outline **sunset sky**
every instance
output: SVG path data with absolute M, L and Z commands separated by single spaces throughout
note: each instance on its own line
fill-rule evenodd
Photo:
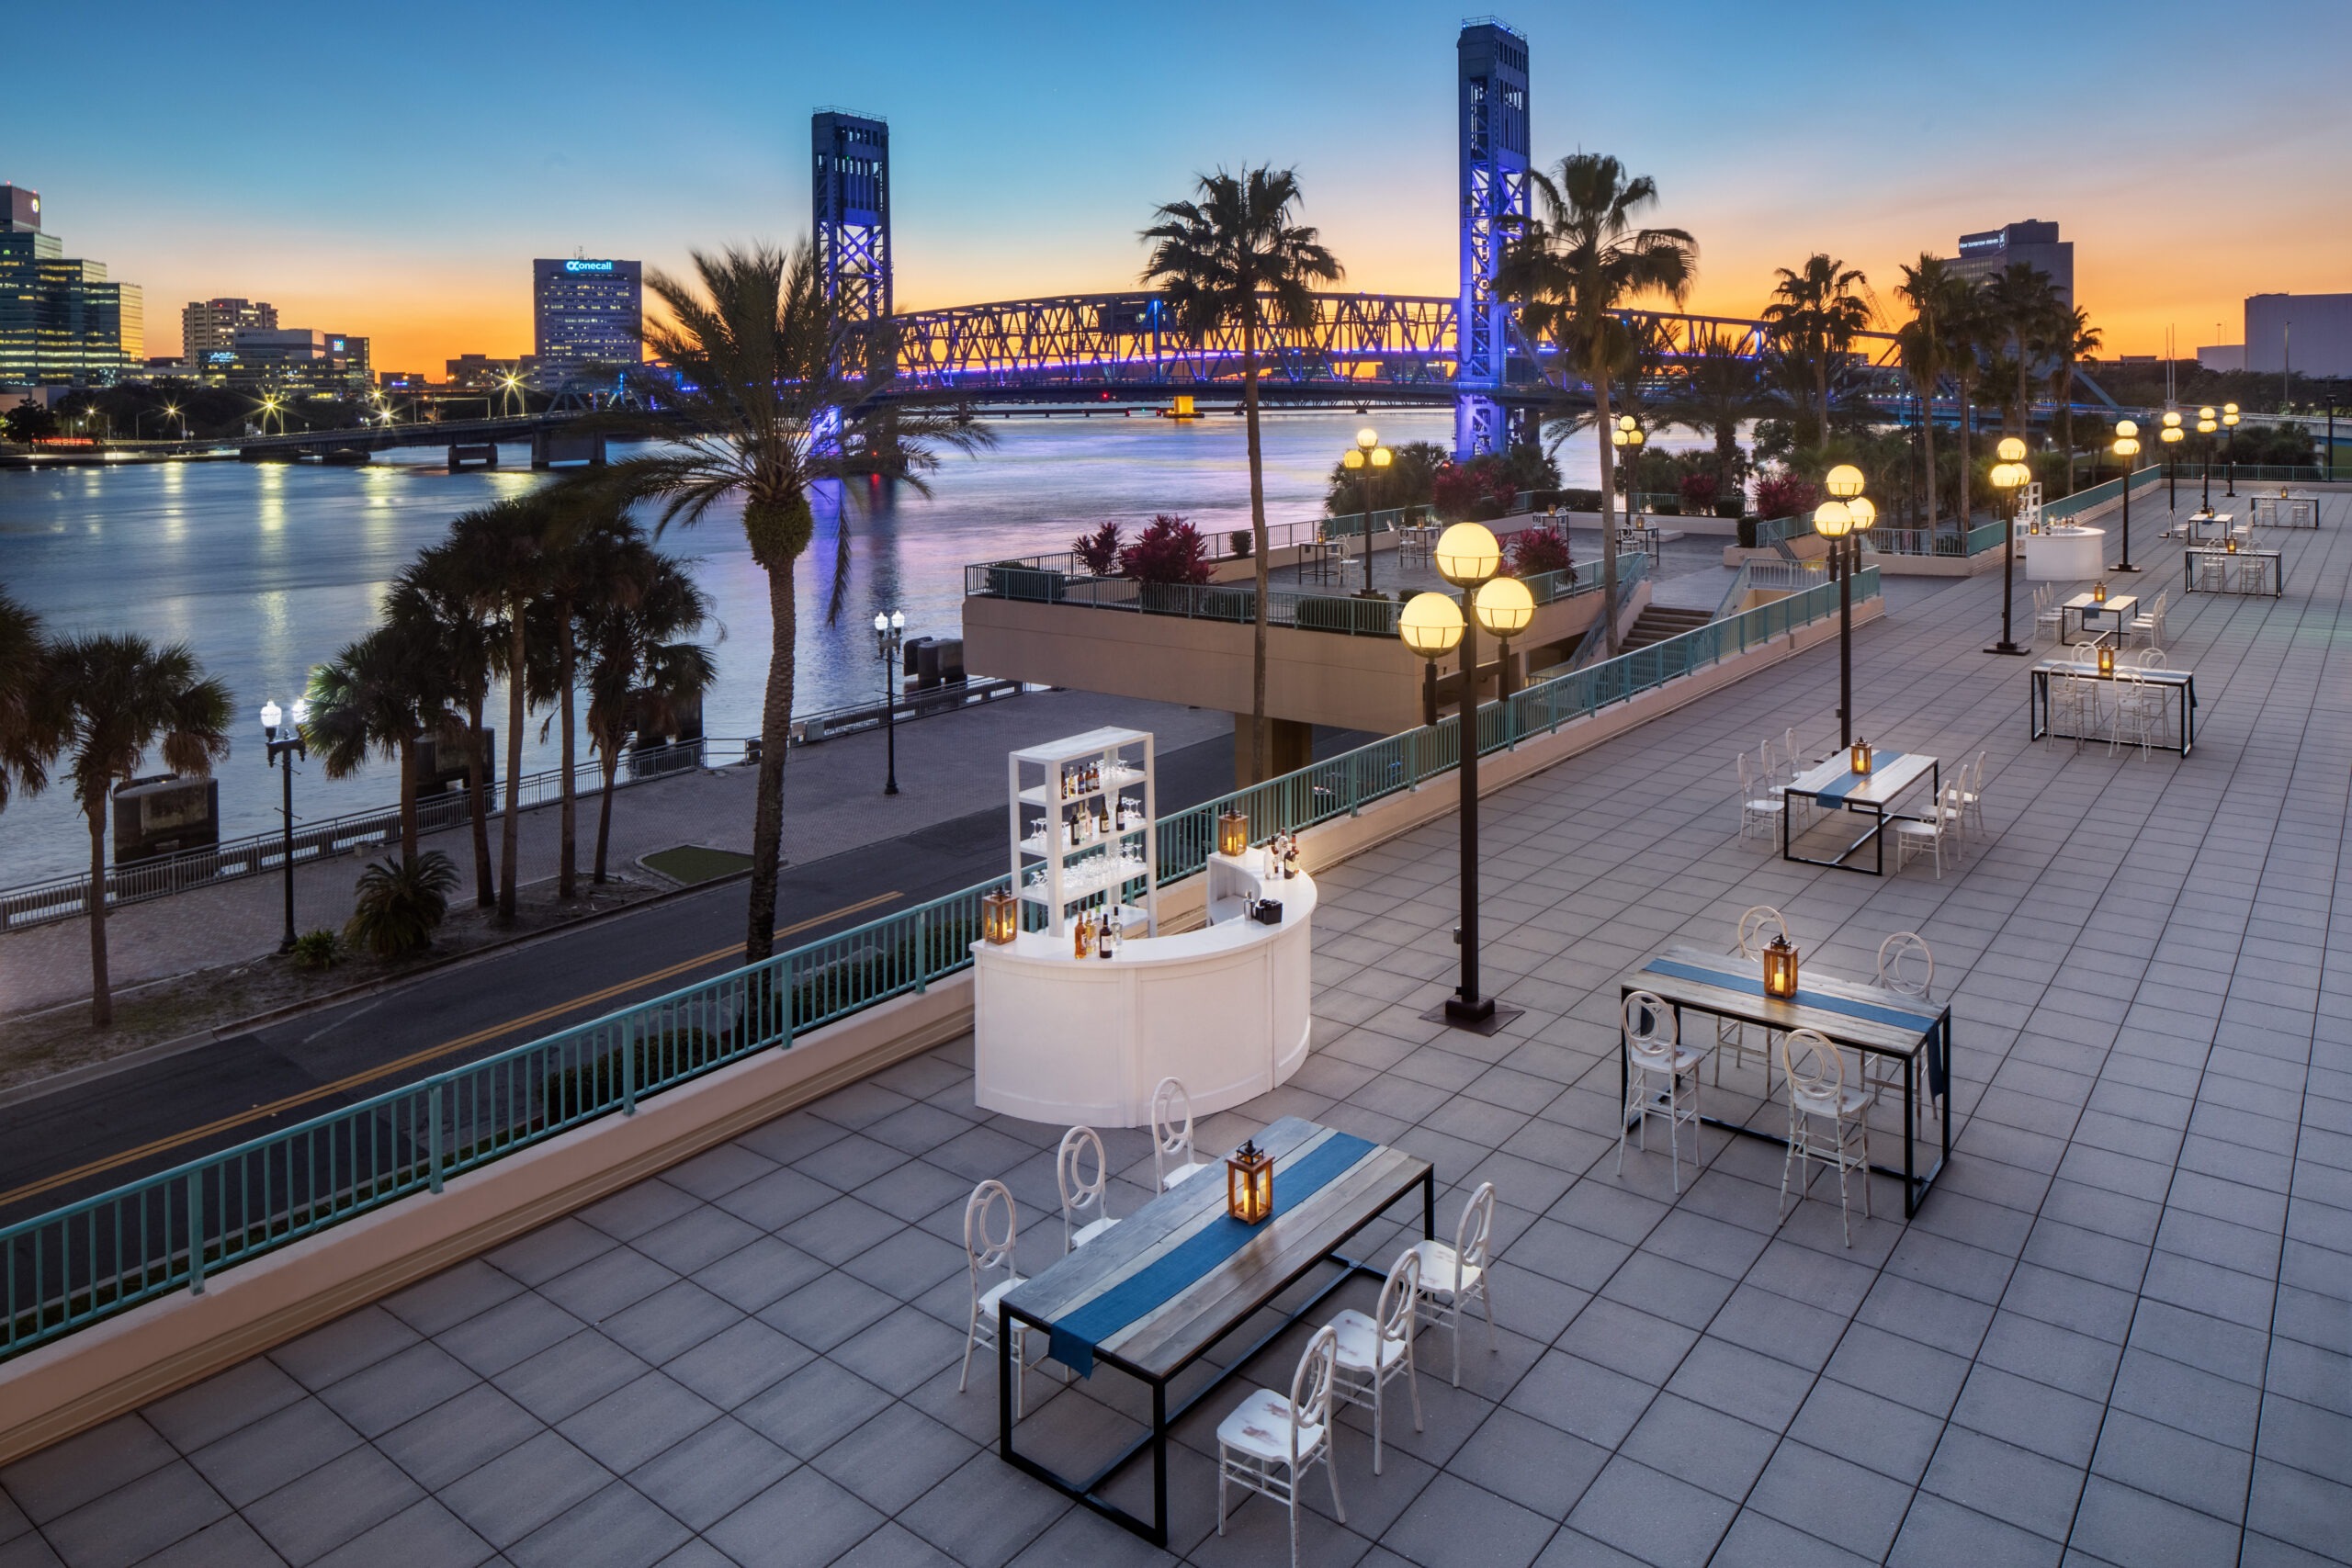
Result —
M 939 4 L 628 6 L 578 0 L 560 6 L 416 4 L 389 9 L 250 5 L 211 22 L 181 5 L 110 7 L 105 25 L 51 27 L 13 73 L 0 177 L 41 191 L 48 227 L 146 292 L 149 354 L 175 352 L 183 301 L 220 294 L 273 300 L 284 323 L 371 335 L 377 368 L 432 372 L 456 353 L 528 351 L 530 258 L 584 252 L 678 266 L 689 246 L 798 237 L 808 226 L 808 114 L 836 104 L 890 120 L 900 308 L 1133 286 L 1150 209 L 1217 164 L 1292 163 L 1351 288 L 1443 294 L 1455 288 L 1453 73 L 1460 5 L 1371 0 L 1346 8 L 1208 0 L 1181 7 Z M 1891 292 L 1896 263 L 2013 219 L 2056 219 L 2075 245 L 2077 294 L 2119 353 L 2155 353 L 2169 324 L 2183 346 L 2237 339 L 2246 293 L 2352 290 L 2352 101 L 2337 80 L 2352 51 L 2352 6 L 2340 0 L 2252 0 L 2231 6 L 2069 0 L 1947 6 L 1703 0 L 1648 8 L 1545 2 L 1503 15 L 1530 37 L 1536 159 L 1608 150 L 1660 183 L 1657 220 L 1693 231 L 1702 249 L 1693 310 L 1752 315 L 1778 266 L 1826 248 Z

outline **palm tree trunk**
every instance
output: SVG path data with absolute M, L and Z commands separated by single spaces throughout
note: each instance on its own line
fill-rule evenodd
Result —
M 1600 446 L 1603 596 L 1600 611 L 1604 624 L 1605 652 L 1614 658 L 1619 651 L 1616 624 L 1616 604 L 1618 575 L 1613 500 L 1614 467 L 1610 434 L 1613 427 L 1607 375 L 1597 373 L 1590 378 L 1596 399 L 1596 430 Z
M 568 602 L 558 603 L 559 637 L 560 723 L 562 776 L 560 792 L 559 897 L 567 901 L 577 897 L 576 858 L 576 793 L 574 785 L 575 745 L 574 690 L 576 658 L 572 624 Z
M 415 744 L 413 736 L 403 736 L 400 741 L 399 755 L 400 779 L 400 810 L 402 855 L 405 860 L 413 862 L 418 854 L 418 805 L 415 766 Z
M 612 803 L 616 786 L 618 759 L 616 747 L 607 743 L 602 758 L 601 795 L 593 877 L 594 885 L 605 885 Z
M 2073 366 L 2070 359 L 2064 366 L 2060 385 L 2058 414 L 2062 444 L 2066 456 L 2065 494 L 2072 495 L 2074 466 L 2075 448 L 2072 437 L 2071 405 L 2071 387 L 2073 377 Z
M 1938 479 L 1933 437 L 1934 426 L 1933 410 L 1934 382 L 1932 377 L 1928 379 L 1923 399 L 1921 425 L 1924 465 L 1926 471 L 1926 529 L 1930 536 L 1930 549 L 1937 520 Z
M 793 703 L 796 669 L 797 603 L 790 559 L 767 565 L 772 609 L 771 663 L 763 699 L 760 760 L 756 776 L 755 807 L 745 963 L 756 964 L 772 956 L 781 856 L 781 826 L 784 765 Z
M 1266 701 L 1270 585 L 1260 427 L 1256 346 L 1257 320 L 1254 305 L 1243 314 L 1244 399 L 1254 562 L 1252 694 L 1250 779 L 1254 784 L 1268 778 L 1270 737 Z
M 96 800 L 84 800 L 90 841 L 90 872 L 87 899 L 92 997 L 92 1024 L 98 1028 L 111 1027 L 112 1015 L 106 924 L 107 916 L 105 844 L 105 796 L 102 792 Z
M 510 928 L 516 920 L 519 839 L 519 778 L 526 696 L 524 604 L 512 604 L 508 673 L 508 718 L 500 857 L 500 883 L 497 924 Z
M 1964 377 L 1960 383 L 1962 421 L 1959 429 L 1959 513 L 1962 530 L 1965 534 L 1973 525 L 1971 499 L 1971 468 L 1973 461 L 1973 407 L 1971 382 Z
M 467 787 L 477 891 L 477 907 L 492 908 L 497 898 L 490 852 L 487 820 L 488 800 L 482 765 L 486 758 L 484 725 L 484 694 L 478 690 L 468 693 L 468 728 Z

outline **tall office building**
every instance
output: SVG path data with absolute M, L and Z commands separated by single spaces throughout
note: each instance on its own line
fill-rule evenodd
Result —
M 641 363 L 641 264 L 634 260 L 573 258 L 534 259 L 535 355 L 543 372 L 563 373 L 587 366 L 629 367 Z
M 138 286 L 109 280 L 104 263 L 63 256 L 62 240 L 43 231 L 40 197 L 36 191 L 0 184 L 0 384 L 31 385 L 110 381 L 144 362 L 143 297 Z
M 236 330 L 229 361 L 214 360 L 231 384 L 284 387 L 305 391 L 328 393 L 363 390 L 373 385 L 368 337 L 300 328 L 249 327 Z
M 2000 229 L 1962 235 L 1951 270 L 1961 277 L 1980 282 L 2002 272 L 2012 263 L 2022 261 L 2034 265 L 2049 278 L 2062 304 L 2073 306 L 2073 242 L 2060 241 L 2057 222 L 2030 220 L 2005 225 Z
M 189 371 L 200 374 L 212 365 L 224 365 L 233 358 L 237 334 L 240 330 L 276 330 L 279 324 L 277 309 L 267 302 L 252 302 L 242 299 L 227 298 L 188 302 L 183 309 L 183 362 Z

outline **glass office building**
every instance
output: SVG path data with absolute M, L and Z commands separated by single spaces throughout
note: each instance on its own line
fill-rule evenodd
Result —
M 143 297 L 138 286 L 109 280 L 104 263 L 63 256 L 62 240 L 42 231 L 40 194 L 21 187 L 0 184 L 0 385 L 83 384 L 110 381 L 144 363 Z
M 550 373 L 560 376 L 589 366 L 630 367 L 641 362 L 641 265 L 639 261 L 578 258 L 534 259 L 535 354 L 542 378 Z

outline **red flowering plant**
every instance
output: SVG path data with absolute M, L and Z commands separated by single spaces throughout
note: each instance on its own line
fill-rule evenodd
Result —
M 1073 544 L 1073 551 L 1092 576 L 1100 578 L 1113 576 L 1119 572 L 1124 542 L 1120 526 L 1115 521 L 1105 521 L 1097 530 L 1079 536 Z
M 1163 513 L 1156 515 L 1133 542 L 1119 552 L 1119 566 L 1124 575 L 1148 584 L 1204 584 L 1210 581 L 1211 568 L 1207 543 L 1193 525 L 1180 516 Z
M 1756 489 L 1757 515 L 1764 519 L 1776 519 L 1808 514 L 1817 504 L 1820 493 L 1813 482 L 1786 470 L 1779 470 L 1758 480 Z
M 1507 545 L 1507 573 L 1523 580 L 1553 572 L 1567 571 L 1569 583 L 1575 581 L 1567 537 L 1559 528 L 1548 524 L 1536 524 L 1510 536 Z

